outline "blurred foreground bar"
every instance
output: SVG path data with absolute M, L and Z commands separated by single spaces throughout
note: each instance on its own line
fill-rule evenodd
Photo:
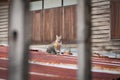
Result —
M 78 72 L 78 80 L 91 80 L 91 42 L 90 44 L 91 40 L 91 8 L 90 3 L 91 5 L 91 0 L 78 0 L 77 13 L 77 32 L 78 48 L 79 51 L 78 56 L 78 69 L 79 67 Z
M 30 42 L 30 26 L 29 19 L 30 21 L 29 17 L 30 19 L 29 12 L 30 14 L 29 9 L 29 1 L 25 0 L 10 0 L 10 4 L 9 8 L 10 6 L 9 14 L 10 12 L 9 19 L 9 65 L 8 80 L 27 80 L 28 72 L 28 49 Z

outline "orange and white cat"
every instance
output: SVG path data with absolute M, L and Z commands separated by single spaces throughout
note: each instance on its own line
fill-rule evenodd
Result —
M 62 41 L 62 37 L 57 35 L 56 34 L 56 39 L 53 43 L 49 45 L 46 51 L 47 53 L 54 54 L 61 54 L 61 50 L 59 49 L 61 49 Z

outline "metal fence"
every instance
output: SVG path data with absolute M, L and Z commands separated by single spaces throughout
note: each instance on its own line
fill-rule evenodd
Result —
M 27 80 L 28 78 L 28 59 L 28 52 L 29 54 L 28 48 L 30 43 L 29 39 L 30 41 L 29 29 L 30 31 L 29 22 L 29 1 L 25 0 L 10 0 L 10 9 L 9 30 L 9 69 L 8 80 Z M 91 62 L 90 57 L 91 53 L 90 44 L 90 9 L 90 0 L 78 0 L 77 15 L 77 34 L 78 49 L 80 49 L 78 55 L 78 72 L 77 79 L 80 80 L 88 80 L 92 79 L 90 77 L 91 74 L 90 69 Z M 43 67 L 39 68 L 42 69 L 42 68 Z M 50 79 L 53 80 L 55 79 Z M 34 74 L 33 72 L 32 74 Z M 52 74 L 51 76 L 53 76 Z M 47 67 L 46 68 L 47 70 Z

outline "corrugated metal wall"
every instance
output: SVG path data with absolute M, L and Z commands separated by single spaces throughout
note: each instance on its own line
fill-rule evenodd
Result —
M 8 37 L 8 3 L 0 3 L 0 43 L 7 43 Z

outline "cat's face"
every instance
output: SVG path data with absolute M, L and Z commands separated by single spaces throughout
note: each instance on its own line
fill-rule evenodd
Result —
M 59 43 L 62 41 L 62 37 L 57 35 L 56 36 L 56 42 L 60 42 Z

